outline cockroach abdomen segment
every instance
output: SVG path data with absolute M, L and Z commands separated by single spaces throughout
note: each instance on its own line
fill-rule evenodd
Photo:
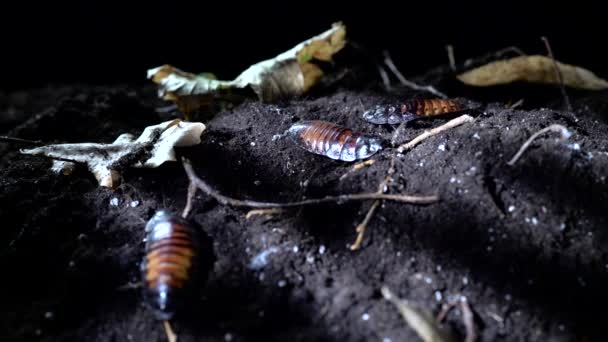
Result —
M 348 128 L 342 127 L 326 121 L 315 120 L 299 122 L 291 126 L 287 132 L 287 134 L 296 145 L 310 152 L 328 157 L 335 160 L 350 161 L 367 158 L 379 151 L 382 147 L 381 140 L 375 137 L 367 136 L 354 132 Z

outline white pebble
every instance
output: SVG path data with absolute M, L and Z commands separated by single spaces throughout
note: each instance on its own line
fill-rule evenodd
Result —
M 299 248 L 296 244 L 293 248 L 293 252 L 296 253 L 300 252 L 299 251 Z
M 255 186 L 257 186 L 261 185 L 261 181 L 259 180 L 255 180 L 254 183 Z
M 277 286 L 280 288 L 282 288 L 286 286 L 287 282 L 284 280 L 280 280 L 279 282 L 278 280 Z
M 476 132 L 472 137 L 475 139 L 480 140 L 480 137 L 478 133 Z
M 363 321 L 368 321 L 370 319 L 370 315 L 367 313 L 363 313 L 363 316 L 362 314 L 361 318 Z
M 512 296 L 510 294 L 506 294 L 504 297 L 506 301 L 510 301 L 512 300 Z
M 272 141 L 275 141 L 281 138 L 283 136 L 280 134 L 276 134 L 272 136 Z
M 438 150 L 443 151 L 447 150 L 446 149 L 446 148 L 445 144 L 442 144 L 438 146 Z
M 224 336 L 224 340 L 227 342 L 228 342 L 232 341 L 233 337 L 234 336 L 230 333 L 226 333 Z
M 312 264 L 316 261 L 315 260 L 314 256 L 309 254 L 308 256 L 307 254 L 306 261 L 307 263 Z
M 116 197 L 112 198 L 110 201 L 110 205 L 113 206 L 118 206 L 119 204 L 119 199 Z
M 490 252 L 494 249 L 493 248 L 492 246 L 487 246 L 487 248 L 486 248 L 488 252 Z
M 54 317 L 54 313 L 50 311 L 49 311 L 45 313 L 44 317 L 47 319 L 52 319 Z
M 451 177 L 449 181 L 451 183 L 457 182 L 455 181 L 457 180 L 456 177 Z
M 319 254 L 323 255 L 325 253 L 326 249 L 327 248 L 323 245 L 320 245 L 319 248 Z
M 425 283 L 430 284 L 432 284 L 433 280 L 431 279 L 433 278 L 427 277 L 424 278 Z
M 565 330 L 565 326 L 562 324 L 561 323 L 558 327 L 558 328 L 560 331 L 564 331 Z
M 384 337 L 382 341 L 383 342 L 392 342 L 392 339 L 387 337 Z
M 435 291 L 434 295 L 437 302 L 441 302 L 443 298 L 442 295 L 443 294 L 439 291 Z
M 255 146 L 256 145 L 255 142 L 251 142 L 250 144 L 251 146 Z
M 467 277 L 463 277 L 462 280 L 463 285 L 466 285 L 464 286 L 468 285 L 469 281 Z
M 581 148 L 579 143 L 571 143 L 573 144 L 568 144 L 567 147 L 571 149 L 577 151 L 581 149 L 579 148 Z
M 537 225 L 538 223 L 538 221 L 536 217 L 532 217 L 531 222 L 533 225 Z
M 139 206 L 140 202 L 136 200 L 135 201 L 131 201 L 130 203 L 130 207 L 134 208 L 138 206 Z
M 443 271 L 442 270 L 442 266 L 441 265 L 437 265 L 436 267 L 436 271 L 439 272 Z

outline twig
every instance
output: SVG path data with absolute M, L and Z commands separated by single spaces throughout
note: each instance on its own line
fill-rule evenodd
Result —
M 449 121 L 443 125 L 432 129 L 421 134 L 409 142 L 402 145 L 397 148 L 397 153 L 402 153 L 406 150 L 411 149 L 422 141 L 430 137 L 438 134 L 442 132 L 466 123 L 470 123 L 474 121 L 474 118 L 466 114 Z
M 377 65 L 378 70 L 384 85 L 385 90 L 390 92 L 392 89 L 392 88 L 388 74 L 384 68 L 380 65 Z
M 549 42 L 547 38 L 543 36 L 541 39 L 544 43 L 546 47 L 549 56 L 553 62 L 554 69 L 557 76 L 560 84 L 560 88 L 566 105 L 567 110 L 571 113 L 573 113 L 572 107 L 568 96 L 565 87 L 562 74 L 555 59 Z M 578 121 L 575 117 L 575 121 Z
M 187 218 L 192 208 L 194 199 L 196 195 L 197 189 L 196 185 L 191 182 L 190 181 L 188 188 L 187 195 L 187 199 L 185 207 L 182 213 L 182 218 Z
M 38 141 L 30 140 L 13 137 L 5 136 L 0 136 L 0 142 L 13 143 L 22 143 L 36 145 L 42 145 L 43 143 L 44 142 Z
M 263 215 L 270 216 L 278 214 L 284 212 L 284 209 L 280 208 L 271 208 L 269 209 L 255 209 L 251 210 L 247 213 L 245 217 L 246 219 L 250 219 L 255 216 L 258 216 Z
M 509 109 L 514 109 L 521 106 L 522 104 L 523 106 L 524 100 L 523 98 L 519 100 L 513 104 L 509 106 Z
M 339 179 L 339 181 L 341 181 L 345 179 L 348 175 L 365 167 L 367 167 L 372 165 L 376 162 L 375 161 L 374 159 L 370 159 L 365 161 L 357 163 L 348 171 L 343 174 Z
M 529 139 L 524 142 L 516 154 L 514 155 L 512 159 L 507 162 L 508 165 L 513 166 L 527 149 L 532 142 L 541 135 L 548 132 L 555 132 L 561 134 L 561 139 L 564 140 L 570 137 L 571 135 L 570 131 L 565 127 L 561 125 L 557 124 L 553 124 L 549 126 L 538 131 L 532 135 Z
M 474 316 L 466 297 L 461 297 L 460 301 L 460 305 L 463 316 L 463 322 L 466 329 L 466 333 L 465 342 L 473 342 L 477 339 L 478 335 L 474 320 Z
M 352 251 L 360 249 L 367 227 L 372 218 L 380 204 L 381 204 L 381 200 L 377 200 L 372 203 L 364 219 L 355 229 L 357 236 L 354 243 L 349 247 Z M 394 164 L 395 166 L 395 157 L 394 154 L 391 158 L 391 162 L 384 179 L 378 186 L 376 194 L 383 194 L 386 190 L 389 183 L 392 182 L 392 176 L 395 171 Z
M 521 56 L 525 56 L 527 55 L 523 50 L 516 46 L 510 46 L 505 48 L 504 48 L 495 52 L 494 55 L 497 56 L 504 54 L 507 52 L 514 52 Z
M 447 44 L 446 47 L 449 63 L 451 69 L 454 73 L 456 70 L 456 66 L 454 54 L 454 50 L 452 45 L 451 44 Z
M 384 51 L 384 62 L 387 66 L 394 74 L 398 78 L 402 85 L 410 88 L 415 90 L 428 92 L 433 94 L 436 96 L 443 98 L 447 98 L 447 95 L 444 94 L 436 89 L 432 86 L 422 86 L 410 81 L 406 79 L 403 75 L 397 68 L 393 62 L 388 51 Z
M 223 195 L 209 185 L 197 176 L 193 169 L 191 164 L 186 158 L 182 158 L 184 168 L 191 182 L 202 191 L 216 200 L 221 204 L 235 207 L 264 208 L 285 208 L 328 203 L 335 203 L 340 204 L 351 201 L 374 200 L 378 199 L 383 200 L 389 200 L 403 203 L 418 204 L 430 204 L 438 201 L 439 197 L 436 195 L 423 196 L 405 195 L 399 195 L 372 193 L 366 193 L 346 194 L 335 196 L 328 196 L 323 198 L 302 200 L 300 201 L 279 203 L 275 202 L 262 202 L 250 200 L 242 200 L 236 199 Z
M 457 302 L 455 301 L 450 301 L 452 302 L 444 303 L 442 306 L 441 310 L 436 317 L 436 322 L 439 323 L 443 323 L 443 322 L 447 316 L 448 313 L 456 306 Z
M 164 319 L 163 324 L 167 338 L 169 342 L 177 342 L 177 336 L 172 329 L 169 321 L 165 320 Z

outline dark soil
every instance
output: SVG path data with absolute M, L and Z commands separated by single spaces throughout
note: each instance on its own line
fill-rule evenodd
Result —
M 563 110 L 559 88 L 521 85 L 479 90 L 456 85 L 450 73 L 440 68 L 423 77 L 454 97 L 464 97 L 483 103 L 476 121 L 431 138 L 397 160 L 395 177 L 388 193 L 440 194 L 440 203 L 422 206 L 385 202 L 372 220 L 361 251 L 348 250 L 355 237 L 354 227 L 363 219 L 371 201 L 307 207 L 270 218 L 260 216 L 246 220 L 246 210 L 226 207 L 199 193 L 191 216 L 211 239 L 215 260 L 200 293 L 172 323 L 181 341 L 325 340 L 332 341 L 406 341 L 418 339 L 392 306 L 381 297 L 380 287 L 386 285 L 402 297 L 437 313 L 443 304 L 465 295 L 473 308 L 482 341 L 570 341 L 599 340 L 608 333 L 606 308 L 608 304 L 608 181 L 608 92 L 578 93 L 570 92 L 578 121 Z M 157 209 L 167 208 L 180 213 L 186 200 L 187 178 L 180 163 L 168 163 L 157 169 L 126 169 L 121 185 L 115 190 L 100 188 L 83 166 L 70 176 L 56 176 L 49 171 L 50 160 L 17 154 L 17 145 L 1 145 L 0 268 L 4 271 L 1 285 L 0 334 L 1 341 L 41 340 L 92 341 L 165 341 L 163 327 L 142 303 L 141 291 L 128 286 L 139 282 L 145 223 Z M 177 151 L 191 159 L 199 175 L 224 193 L 235 197 L 269 201 L 284 201 L 374 190 L 385 176 L 393 150 L 387 148 L 373 157 L 377 163 L 339 179 L 352 165 L 308 153 L 285 139 L 272 139 L 298 120 L 323 119 L 390 139 L 394 127 L 370 125 L 360 119 L 362 110 L 387 101 L 428 96 L 402 88 L 386 93 L 377 81 L 373 84 L 350 77 L 306 97 L 268 106 L 251 99 L 204 122 L 208 125 L 201 145 Z M 14 114 L 5 126 L 8 135 L 52 142 L 110 142 L 123 131 L 138 134 L 144 127 L 170 118 L 153 110 L 165 104 L 157 100 L 153 87 L 70 87 L 22 92 L 29 99 L 15 106 L 14 94 L 3 94 L 0 110 Z M 566 142 L 559 141 L 554 133 L 540 137 L 513 168 L 505 164 L 532 133 L 554 123 L 565 125 L 575 134 Z M 450 119 L 441 118 L 410 123 L 399 140 L 405 141 Z M 465 333 L 459 309 L 447 315 L 447 322 L 461 338 Z M 256 255 L 268 250 L 267 264 L 251 264 Z M 523 110 L 510 110 L 507 104 L 525 98 Z

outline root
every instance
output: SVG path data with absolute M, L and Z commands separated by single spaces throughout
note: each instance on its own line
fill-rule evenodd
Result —
M 512 167 L 519 159 L 527 149 L 533 141 L 541 135 L 548 132 L 555 132 L 561 134 L 561 139 L 564 140 L 570 137 L 571 135 L 570 131 L 565 127 L 561 125 L 557 124 L 553 124 L 549 126 L 538 131 L 532 135 L 529 139 L 524 142 L 518 151 L 513 157 L 513 158 L 506 163 Z
M 177 342 L 177 339 L 178 337 L 174 332 L 171 326 L 169 321 L 165 320 L 163 322 L 164 329 L 167 337 L 167 340 L 170 342 Z
M 432 86 L 422 86 L 410 81 L 406 79 L 403 75 L 397 68 L 393 62 L 388 52 L 384 50 L 384 62 L 387 66 L 399 80 L 403 86 L 405 86 L 414 90 L 428 92 L 432 94 L 441 98 L 448 98 L 446 95 L 436 89 Z
M 252 217 L 264 215 L 268 217 L 275 215 L 282 214 L 285 210 L 281 208 L 271 208 L 269 209 L 257 209 L 251 210 L 246 214 L 245 218 L 247 219 L 251 219 Z
M 449 121 L 443 125 L 432 129 L 421 134 L 412 140 L 402 145 L 397 148 L 397 153 L 402 153 L 407 150 L 411 149 L 424 140 L 428 138 L 450 129 L 461 125 L 465 123 L 470 123 L 474 121 L 473 117 L 465 114 Z

